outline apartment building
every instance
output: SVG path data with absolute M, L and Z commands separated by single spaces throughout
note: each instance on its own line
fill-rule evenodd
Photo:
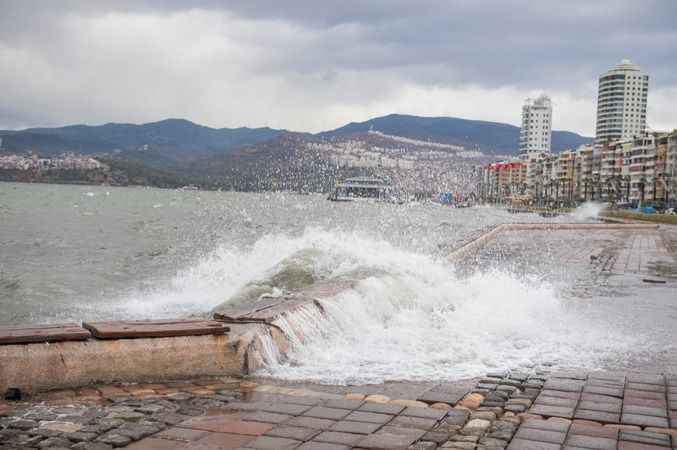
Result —
M 575 150 L 565 150 L 559 154 L 533 153 L 525 159 L 517 159 L 494 164 L 485 167 L 484 183 L 491 183 L 493 195 L 503 201 L 518 193 L 527 195 L 535 203 L 555 202 L 560 203 L 573 203 L 591 200 L 618 203 L 644 204 L 651 203 L 671 203 L 677 200 L 677 129 L 671 133 L 645 133 L 640 136 L 607 143 L 582 146 Z
M 526 100 L 522 108 L 522 123 L 520 133 L 520 154 L 525 155 L 533 153 L 549 153 L 551 149 L 552 121 L 552 103 L 549 97 L 544 94 L 534 100 L 530 99 Z
M 611 142 L 641 135 L 646 131 L 646 115 L 649 80 L 649 76 L 643 72 L 640 67 L 624 59 L 620 64 L 603 74 L 599 78 L 596 132 L 596 142 Z

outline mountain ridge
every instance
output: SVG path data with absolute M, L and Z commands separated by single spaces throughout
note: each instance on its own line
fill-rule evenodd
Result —
M 519 127 L 505 123 L 443 116 L 433 117 L 416 116 L 403 114 L 389 114 L 389 115 L 373 118 L 363 122 L 352 122 L 336 129 L 316 134 L 323 137 L 328 137 L 368 131 L 372 127 L 378 131 L 399 136 L 420 139 L 429 139 L 437 142 L 458 145 L 462 145 L 467 148 L 473 148 L 479 141 L 485 144 L 479 146 L 481 150 L 490 153 L 501 153 L 516 154 L 519 147 Z M 553 151 L 558 152 L 568 148 L 575 148 L 582 144 L 592 142 L 592 138 L 586 137 L 570 131 L 562 130 L 553 130 L 552 143 Z M 454 134 L 439 132 L 452 129 Z M 484 136 L 480 136 L 481 133 L 488 133 Z
M 100 125 L 76 124 L 52 128 L 44 127 L 28 128 L 24 130 L 0 130 L 4 151 L 24 152 L 32 150 L 48 155 L 69 151 L 91 154 L 119 151 L 154 151 L 177 160 L 187 160 L 230 153 L 240 148 L 264 142 L 288 134 L 324 139 L 329 139 L 367 132 L 371 129 L 388 134 L 409 138 L 458 145 L 492 154 L 517 154 L 519 139 L 519 127 L 505 123 L 448 117 L 428 117 L 400 114 L 391 114 L 359 122 L 351 122 L 338 128 L 313 134 L 266 127 L 213 128 L 195 123 L 186 119 L 172 118 L 142 124 L 120 123 L 108 123 Z M 555 130 L 552 137 L 553 151 L 557 152 L 567 148 L 575 148 L 582 144 L 589 143 L 593 139 L 568 131 Z

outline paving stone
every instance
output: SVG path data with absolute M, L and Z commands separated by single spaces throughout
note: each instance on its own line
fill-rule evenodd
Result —
M 356 434 L 370 434 L 375 432 L 383 426 L 377 423 L 360 422 L 344 421 L 340 421 L 331 427 L 331 431 L 337 431 Z
M 272 429 L 264 435 L 270 436 L 281 437 L 293 439 L 301 441 L 307 441 L 311 439 L 315 436 L 322 432 L 319 430 L 306 428 L 287 426 L 283 426 Z
M 517 387 L 507 384 L 501 384 L 496 387 L 496 392 L 503 392 L 508 394 L 509 395 L 519 392 L 519 390 Z
M 566 433 L 570 427 L 570 424 L 562 421 L 546 420 L 541 420 L 529 419 L 522 423 L 521 428 L 533 428 L 541 430 L 562 432 Z
M 180 414 L 172 413 L 164 413 L 166 414 L 153 415 L 153 419 L 159 422 L 164 423 L 168 425 L 175 425 L 189 419 L 189 417 Z
M 98 433 L 91 433 L 87 432 L 77 431 L 78 432 L 66 433 L 64 435 L 69 441 L 76 442 L 86 442 L 91 441 L 97 437 L 98 437 Z
M 187 442 L 176 441 L 154 438 L 149 438 L 131 444 L 124 449 L 133 450 L 181 450 L 187 448 Z
M 292 404 L 280 403 L 278 404 L 273 404 L 267 405 L 261 409 L 262 411 L 287 415 L 296 416 L 300 415 L 309 410 L 312 407 L 305 405 L 300 405 Z
M 645 406 L 633 405 L 624 405 L 623 410 L 623 414 L 633 414 L 646 415 L 660 417 L 667 417 L 667 412 L 666 408 Z
M 648 384 L 665 385 L 666 380 L 664 375 L 660 374 L 644 373 L 628 373 L 626 377 L 629 384 L 630 383 L 641 383 Z
M 266 436 L 260 436 L 253 441 L 246 444 L 248 448 L 264 450 L 280 450 L 293 449 L 297 448 L 301 441 L 286 438 Z
M 569 430 L 569 435 L 581 435 L 593 437 L 598 437 L 616 440 L 618 439 L 618 429 L 611 428 L 599 426 L 581 425 L 583 424 L 573 423 Z
M 260 422 L 274 424 L 279 424 L 285 422 L 294 416 L 283 414 L 278 414 L 269 412 L 261 411 L 256 412 L 247 413 L 242 416 L 243 420 L 255 422 Z
M 374 413 L 359 411 L 354 411 L 344 417 L 344 420 L 349 421 L 364 422 L 373 423 L 384 424 L 390 421 L 394 417 L 390 415 Z
M 463 433 L 467 434 L 478 435 L 482 433 L 486 430 L 491 426 L 491 422 L 487 420 L 479 419 L 472 419 L 466 423 L 466 424 L 463 428 Z
M 652 384 L 636 383 L 630 382 L 626 384 L 626 389 L 633 390 L 643 391 L 647 391 L 665 394 L 666 390 L 666 386 L 661 384 L 661 385 Z
M 431 419 L 439 420 L 447 415 L 447 411 L 443 411 L 430 408 L 407 407 L 401 414 L 403 416 L 408 416 Z
M 450 438 L 450 434 L 446 432 L 442 432 L 433 430 L 425 433 L 421 438 L 423 441 L 427 441 L 434 442 L 438 444 L 445 442 Z
M 397 415 L 406 408 L 401 405 L 366 402 L 358 408 L 358 411 L 377 413 L 393 415 Z
M 639 398 L 665 401 L 665 392 L 655 392 L 636 390 L 626 389 L 624 392 L 624 398 Z
M 52 437 L 41 441 L 41 442 L 37 443 L 37 448 L 69 448 L 71 444 L 68 440 L 62 438 L 56 437 Z
M 546 389 L 559 391 L 570 392 L 580 392 L 583 390 L 584 382 L 579 380 L 559 379 L 551 379 L 553 378 L 547 380 L 544 386 Z
M 206 431 L 219 432 L 219 427 L 226 423 L 235 422 L 241 420 L 241 414 L 237 413 L 232 413 L 228 414 L 223 414 L 207 416 L 193 417 L 178 424 L 177 426 L 183 428 L 188 428 Z
M 234 418 L 231 416 L 222 416 L 200 417 L 201 420 L 191 420 L 178 425 L 180 427 L 223 433 L 227 433 L 258 436 L 270 431 L 274 426 L 264 423 L 244 421 Z
M 554 431 L 542 430 L 531 428 L 527 428 L 521 427 L 515 435 L 515 439 L 533 440 L 534 441 L 546 442 L 556 444 L 563 444 L 566 438 L 566 433 L 562 432 Z
M 578 405 L 578 409 L 582 409 L 596 411 L 601 411 L 613 413 L 621 413 L 621 402 L 615 403 L 610 403 L 595 401 L 585 400 L 582 398 Z
M 417 417 L 403 416 L 398 416 L 388 423 L 389 426 L 407 428 L 412 428 L 425 430 L 427 431 L 432 429 L 438 422 L 434 419 L 429 419 Z
M 476 449 L 476 445 L 475 443 L 465 442 L 453 442 L 449 441 L 451 442 L 445 443 L 442 447 L 443 449 L 456 450 L 472 450 Z
M 112 445 L 114 447 L 121 447 L 126 445 L 132 442 L 131 438 L 127 436 L 119 434 L 114 431 L 110 431 L 96 439 L 99 441 L 108 444 Z
M 648 426 L 653 427 L 667 428 L 669 424 L 667 419 L 663 417 L 657 417 L 644 415 L 630 414 L 626 414 L 624 413 L 621 417 L 621 423 L 625 424 L 636 425 L 644 427 Z
M 307 442 L 298 447 L 298 450 L 349 450 L 352 448 L 349 446 L 339 444 L 318 442 L 310 441 L 312 442 Z
M 609 382 L 619 385 L 624 385 L 626 381 L 626 377 L 625 374 L 619 374 L 599 372 L 593 372 L 588 375 L 588 382 L 595 381 L 595 380 Z
M 70 447 L 74 450 L 111 450 L 113 449 L 112 445 L 99 442 L 81 442 Z
M 635 442 L 620 441 L 617 448 L 619 450 L 665 450 L 665 447 L 646 444 L 634 443 Z
M 425 432 L 418 430 L 389 427 L 384 427 L 384 429 L 375 434 L 369 435 L 359 443 L 360 448 L 389 450 L 394 449 L 405 448 L 412 444 L 422 436 Z
M 195 441 L 207 435 L 209 432 L 201 430 L 195 430 L 184 428 L 173 427 L 160 432 L 153 437 L 157 438 L 189 442 Z
M 555 444 L 542 442 L 525 440 L 521 439 L 514 439 L 507 448 L 507 450 L 560 450 L 561 446 L 559 444 Z
M 364 435 L 332 431 L 324 431 L 313 438 L 313 441 L 347 445 L 353 445 L 357 444 L 360 440 L 364 439 Z
M 586 385 L 583 390 L 583 393 L 599 394 L 602 395 L 615 397 L 622 398 L 625 390 L 621 387 L 614 387 L 594 386 Z
M 359 408 L 365 402 L 361 400 L 336 399 L 333 399 L 326 402 L 325 406 L 329 408 L 345 409 L 354 410 Z
M 620 413 L 613 413 L 601 411 L 596 411 L 581 409 L 577 409 L 574 416 L 575 419 L 580 419 L 594 421 L 604 423 L 620 423 Z
M 304 417 L 312 417 L 317 418 L 334 420 L 338 420 L 342 419 L 347 416 L 350 412 L 349 410 L 333 408 L 329 408 L 320 406 L 316 406 L 305 412 L 303 414 Z
M 500 391 L 494 391 L 496 392 L 491 392 L 486 395 L 485 400 L 492 401 L 500 401 L 504 402 L 504 401 L 508 400 L 509 396 L 507 393 Z
M 134 441 L 139 440 L 145 437 L 160 431 L 160 427 L 151 425 L 146 425 L 130 423 L 131 424 L 126 424 L 116 429 L 116 433 L 126 436 L 130 437 Z
M 479 419 L 488 420 L 494 422 L 497 418 L 497 414 L 501 414 L 503 411 L 499 408 L 492 409 L 481 409 L 471 412 L 470 419 Z
M 667 447 L 670 445 L 671 440 L 669 435 L 643 431 L 621 431 L 620 433 L 619 440 L 623 441 L 662 446 Z
M 469 413 L 465 411 L 457 410 L 451 410 L 447 412 L 446 417 L 442 421 L 448 424 L 453 425 L 463 426 L 469 417 Z
M 581 435 L 573 435 L 569 434 L 565 443 L 568 446 L 591 449 L 606 450 L 616 450 L 617 445 L 617 441 L 614 439 Z
M 319 405 L 323 403 L 323 399 L 316 397 L 299 396 L 299 395 L 293 396 L 295 395 L 280 395 L 276 397 L 280 402 L 310 406 L 314 406 Z
M 18 419 L 12 421 L 8 423 L 8 427 L 17 429 L 22 430 L 28 430 L 34 428 L 38 426 L 37 422 L 33 420 L 22 419 Z
M 460 389 L 456 388 L 446 389 L 442 386 L 438 386 L 428 391 L 427 391 L 418 397 L 417 400 L 428 403 L 446 403 L 454 405 L 460 401 L 468 393 L 467 389 Z
M 459 442 L 471 442 L 475 443 L 479 440 L 479 436 L 471 435 L 463 435 L 459 434 L 454 436 L 450 438 L 450 441 Z
M 536 399 L 536 405 L 557 406 L 575 408 L 578 402 L 578 399 L 565 398 L 557 397 L 552 397 L 541 395 Z
M 560 391 L 556 390 L 544 389 L 539 394 L 545 397 L 552 397 L 567 398 L 577 400 L 579 400 L 582 394 L 583 393 L 577 392 Z
M 499 449 L 497 448 L 504 449 L 508 445 L 507 441 L 499 439 L 486 437 L 482 437 L 478 444 L 478 449 L 484 449 L 482 450 L 491 449 Z
M 662 408 L 667 408 L 667 402 L 663 399 L 650 399 L 635 397 L 626 397 L 623 401 L 624 406 L 630 405 L 641 406 L 653 407 Z
M 407 450 L 436 450 L 437 448 L 437 443 L 433 442 L 425 441 L 420 441 L 420 442 L 410 445 Z
M 320 430 L 326 430 L 331 428 L 337 422 L 333 420 L 310 417 L 303 416 L 299 416 L 291 419 L 284 425 L 290 426 L 315 429 Z
M 549 417 L 561 417 L 570 419 L 573 418 L 574 412 L 573 408 L 567 407 L 558 406 L 538 405 L 538 404 L 533 406 L 529 411 L 532 414 L 536 414 Z

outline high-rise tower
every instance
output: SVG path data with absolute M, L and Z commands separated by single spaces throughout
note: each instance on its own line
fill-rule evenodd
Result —
M 609 142 L 629 138 L 643 134 L 646 128 L 646 116 L 649 76 L 641 71 L 640 67 L 625 59 L 618 65 L 600 76 L 599 81 L 596 133 L 597 142 Z
M 549 153 L 551 150 L 552 106 L 550 98 L 544 94 L 533 100 L 528 98 L 522 108 L 522 125 L 520 135 L 520 154 L 526 155 L 530 153 Z

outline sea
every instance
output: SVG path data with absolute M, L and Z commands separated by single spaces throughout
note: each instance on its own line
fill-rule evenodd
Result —
M 568 279 L 541 272 L 537 263 L 529 274 L 498 265 L 470 270 L 450 264 L 447 254 L 495 225 L 516 220 L 507 210 L 492 207 L 452 208 L 430 202 L 395 204 L 360 202 L 330 202 L 321 194 L 215 192 L 125 187 L 0 183 L 0 326 L 93 320 L 209 317 L 211 310 L 232 301 L 243 301 L 241 293 L 252 285 L 269 287 L 272 295 L 297 286 L 360 274 L 355 287 L 323 302 L 325 317 L 316 317 L 311 311 L 289 319 L 309 338 L 295 343 L 288 361 L 270 361 L 260 374 L 275 378 L 337 384 L 381 383 L 388 380 L 429 380 L 469 378 L 496 369 L 567 365 L 592 369 L 622 366 L 628 361 L 641 361 L 673 347 L 677 339 L 675 327 L 656 330 L 650 308 L 643 326 L 627 330 L 637 313 L 637 308 L 614 308 L 614 314 L 600 314 L 590 302 L 583 308 L 563 292 L 560 285 Z M 586 209 L 575 214 L 548 220 L 533 214 L 520 214 L 521 222 L 566 221 L 596 221 Z

